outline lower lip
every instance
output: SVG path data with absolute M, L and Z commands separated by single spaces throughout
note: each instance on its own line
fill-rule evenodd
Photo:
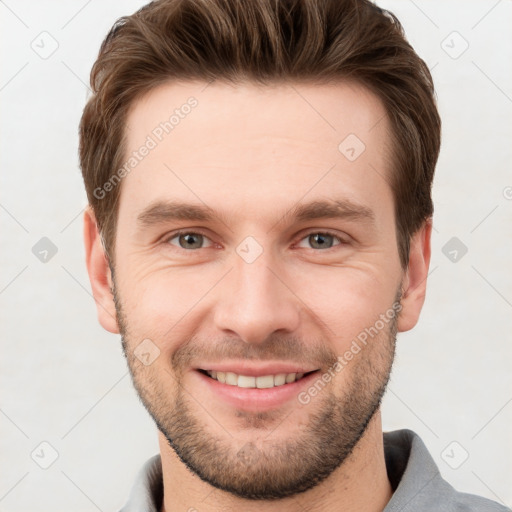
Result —
M 246 411 L 255 412 L 277 408 L 298 397 L 301 390 L 310 385 L 311 381 L 318 377 L 319 371 L 312 372 L 295 382 L 269 388 L 243 388 L 222 383 L 217 380 L 210 377 L 195 369 L 192 373 L 198 377 L 200 389 L 205 389 L 216 397 L 220 397 L 224 402 L 238 409 Z

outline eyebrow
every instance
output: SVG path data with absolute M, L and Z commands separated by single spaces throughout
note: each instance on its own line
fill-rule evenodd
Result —
M 340 199 L 338 200 L 321 200 L 315 201 L 305 204 L 298 204 L 282 217 L 281 221 L 294 218 L 299 221 L 305 221 L 318 219 L 337 218 L 352 220 L 364 221 L 368 223 L 374 223 L 375 219 L 375 213 L 368 207 L 354 202 L 347 199 Z
M 334 218 L 361 221 L 373 225 L 375 221 L 375 214 L 370 208 L 347 199 L 338 200 L 319 200 L 304 204 L 298 204 L 286 212 L 276 224 L 294 220 L 298 222 L 303 221 Z M 178 201 L 168 201 L 158 200 L 146 207 L 137 217 L 137 222 L 141 227 L 146 228 L 172 221 L 197 221 L 210 222 L 219 219 L 222 223 L 227 224 L 226 216 L 216 212 L 208 206 Z

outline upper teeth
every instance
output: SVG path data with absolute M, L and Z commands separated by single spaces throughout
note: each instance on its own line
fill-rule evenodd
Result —
M 259 377 L 240 375 L 230 372 L 211 371 L 211 370 L 206 373 L 211 377 L 223 383 L 244 388 L 270 388 L 293 382 L 303 377 L 304 373 L 295 373 L 258 376 Z

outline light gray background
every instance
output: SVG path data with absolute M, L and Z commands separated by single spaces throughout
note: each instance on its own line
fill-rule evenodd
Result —
M 156 430 L 132 388 L 118 337 L 107 333 L 98 324 L 85 265 L 82 238 L 82 211 L 87 204 L 77 160 L 77 126 L 88 92 L 88 75 L 103 38 L 117 17 L 131 13 L 143 4 L 139 1 L 8 1 L 0 2 L 1 65 L 0 86 L 1 116 L 1 182 L 0 215 L 2 238 L 0 289 L 2 336 L 0 426 L 1 479 L 0 484 L 0 511 L 115 511 L 124 504 L 139 466 L 158 450 Z M 512 506 L 512 381 L 511 374 L 512 290 L 511 253 L 512 187 L 512 48 L 511 31 L 512 5 L 510 1 L 401 1 L 378 2 L 398 15 L 413 46 L 433 71 L 443 123 L 443 144 L 434 188 L 435 210 L 433 253 L 427 299 L 419 325 L 411 332 L 399 336 L 398 356 L 382 411 L 385 430 L 409 427 L 422 436 L 446 479 L 460 490 L 479 494 Z M 42 237 L 48 237 L 59 250 L 44 264 L 31 251 Z M 450 238 L 457 237 L 469 250 L 454 263 L 442 251 Z M 51 463 L 54 449 L 59 457 L 47 470 L 39 466 Z M 39 55 L 59 44 L 52 56 Z

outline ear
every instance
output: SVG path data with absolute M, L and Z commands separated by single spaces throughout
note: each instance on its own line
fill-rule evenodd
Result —
M 93 296 L 96 303 L 98 319 L 103 328 L 112 333 L 119 334 L 115 305 L 113 295 L 111 290 L 112 286 L 112 278 L 110 269 L 92 208 L 88 206 L 84 214 L 84 240 L 86 255 L 86 264 L 92 289 Z
M 412 237 L 410 243 L 410 252 L 408 265 L 402 286 L 402 296 L 401 303 L 402 307 L 398 319 L 398 331 L 403 332 L 412 329 L 417 323 L 425 298 L 428 273 L 431 255 L 431 242 L 432 220 L 430 217 Z

